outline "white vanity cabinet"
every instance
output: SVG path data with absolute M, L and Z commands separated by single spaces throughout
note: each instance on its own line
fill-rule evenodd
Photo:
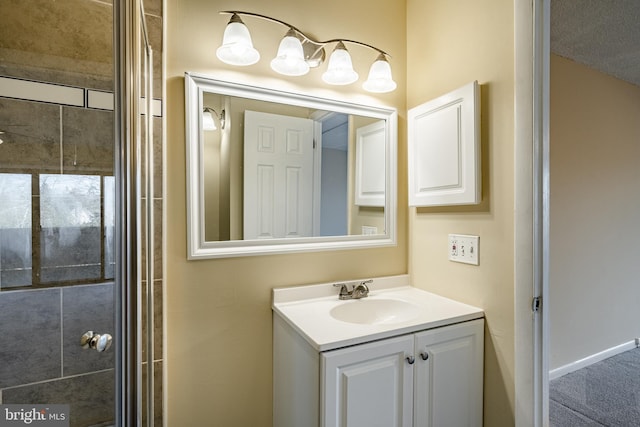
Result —
M 317 351 L 282 318 L 274 313 L 274 426 L 289 427 L 476 427 L 482 426 L 483 380 L 483 336 L 484 322 L 482 318 L 326 351 Z
M 483 423 L 483 389 L 484 319 L 477 320 L 425 331 L 415 334 L 415 345 L 416 359 L 415 365 L 414 427 L 481 427 Z
M 321 353 L 321 403 L 323 410 L 322 427 L 413 427 L 482 427 L 483 365 L 483 318 L 472 321 L 332 351 Z
M 321 353 L 321 397 L 322 415 L 319 425 L 325 427 L 359 426 L 412 427 L 412 407 L 414 384 L 414 336 L 408 335 Z

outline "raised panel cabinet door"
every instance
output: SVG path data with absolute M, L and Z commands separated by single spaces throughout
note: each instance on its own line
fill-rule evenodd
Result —
M 415 359 L 413 358 L 414 344 L 413 336 L 409 335 L 355 346 L 323 353 L 321 357 L 321 400 L 322 410 L 321 427 L 412 427 L 413 378 Z
M 355 204 L 359 206 L 369 206 L 384 207 L 385 203 L 385 196 L 386 176 L 385 172 L 386 142 L 386 129 L 384 120 L 379 121 L 356 129 L 356 172 L 355 183 L 356 189 L 355 200 Z
M 414 404 L 414 427 L 481 427 L 483 416 L 482 412 L 483 398 L 483 339 L 484 319 L 472 321 L 422 332 L 416 334 L 416 378 L 416 392 Z
M 479 204 L 482 200 L 481 191 L 480 96 L 479 84 L 475 81 L 460 88 L 408 110 L 408 152 L 409 206 L 430 206 Z

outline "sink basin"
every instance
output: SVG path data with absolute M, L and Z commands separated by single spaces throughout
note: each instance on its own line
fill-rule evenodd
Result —
M 365 299 L 347 301 L 338 305 L 330 310 L 330 314 L 334 319 L 345 322 L 359 324 L 368 324 L 372 325 L 381 324 L 392 324 L 410 320 L 416 317 L 420 314 L 420 308 L 412 303 L 393 299 Z

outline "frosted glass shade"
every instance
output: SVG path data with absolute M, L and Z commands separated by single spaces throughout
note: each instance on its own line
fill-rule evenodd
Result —
M 389 64 L 384 55 L 380 54 L 377 59 L 372 65 L 369 72 L 368 79 L 364 82 L 363 87 L 366 91 L 377 93 L 383 93 L 392 91 L 396 89 L 397 85 L 395 81 L 393 81 L 390 64 Z
M 294 31 L 290 29 L 280 43 L 276 57 L 271 62 L 271 68 L 278 73 L 289 76 L 299 76 L 307 74 L 310 68 L 304 58 L 304 54 L 302 45 L 300 41 L 295 35 Z
M 213 131 L 217 129 L 217 127 L 214 120 L 212 115 L 209 111 L 205 111 L 203 114 L 202 121 L 203 130 L 208 131 Z
M 334 85 L 346 85 L 354 82 L 359 78 L 358 74 L 354 71 L 351 58 L 343 43 L 339 42 L 329 58 L 329 62 L 327 70 L 323 73 L 322 78 L 326 83 Z
M 223 62 L 231 65 L 244 66 L 255 64 L 260 58 L 260 54 L 253 46 L 251 37 L 248 29 L 237 15 L 234 14 L 225 29 L 223 37 L 223 42 L 216 52 L 216 56 Z

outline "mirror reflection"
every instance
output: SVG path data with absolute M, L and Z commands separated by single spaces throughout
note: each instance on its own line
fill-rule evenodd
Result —
M 334 236 L 384 233 L 384 121 L 380 119 L 205 92 L 203 96 L 203 111 L 211 109 L 215 129 L 203 130 L 204 146 L 204 199 L 205 241 L 243 240 L 322 236 Z M 365 141 L 360 143 L 365 171 L 361 191 L 365 197 L 359 198 L 356 186 L 357 138 Z M 381 196 L 375 204 L 366 199 L 375 195 Z
M 351 246 L 358 247 L 357 241 L 376 239 L 385 241 L 369 242 L 364 246 L 394 242 L 391 206 L 395 201 L 395 171 L 392 166 L 395 155 L 396 110 L 368 107 L 221 82 L 186 73 L 187 146 L 188 150 L 190 255 L 202 250 L 209 255 L 206 248 L 245 247 L 251 245 L 291 245 L 295 242 L 306 243 L 352 241 Z M 323 249 L 307 246 L 301 250 Z M 283 246 L 274 249 L 282 252 Z

